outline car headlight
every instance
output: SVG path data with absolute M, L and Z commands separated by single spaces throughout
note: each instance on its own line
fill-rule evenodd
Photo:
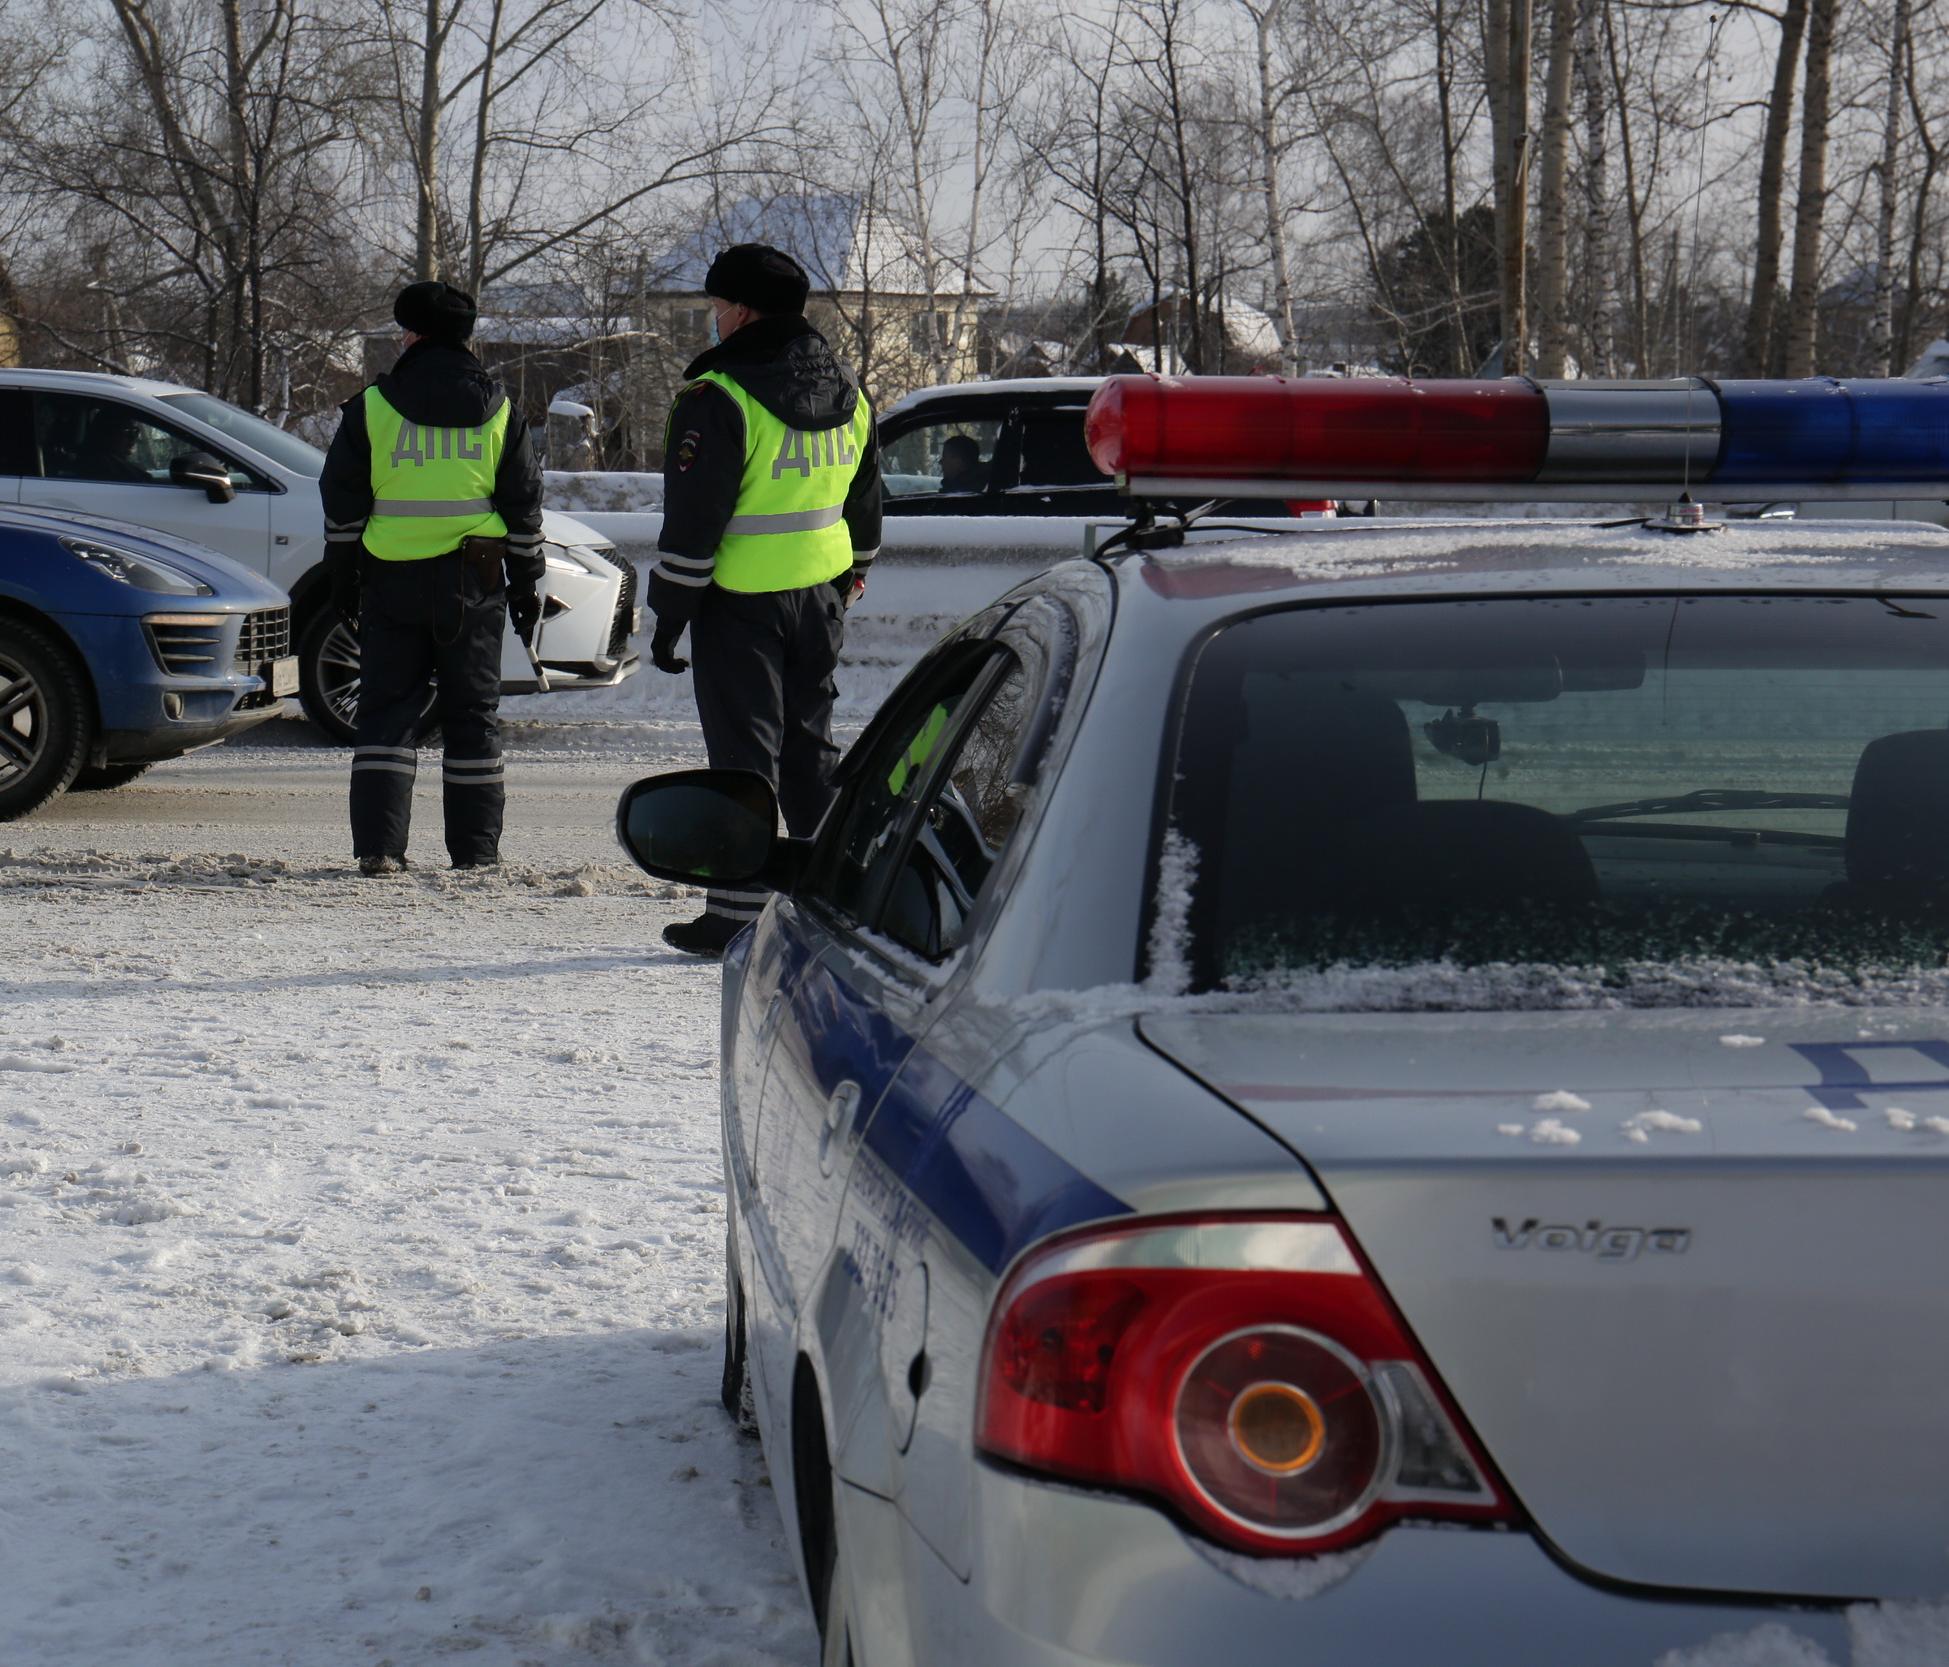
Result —
M 213 588 L 175 567 L 151 557 L 108 544 L 80 538 L 64 538 L 59 542 L 75 557 L 113 579 L 144 591 L 179 596 L 207 596 L 215 594 Z
M 546 565 L 550 570 L 586 575 L 593 570 L 586 561 L 576 558 L 580 554 L 571 547 L 551 544 L 543 546 Z

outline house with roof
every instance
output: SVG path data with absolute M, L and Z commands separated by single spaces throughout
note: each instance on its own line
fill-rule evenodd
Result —
M 926 248 L 911 226 L 869 198 L 839 193 L 788 192 L 744 199 L 722 210 L 662 256 L 646 260 L 637 283 L 636 307 L 645 326 L 700 351 L 707 340 L 710 312 L 704 296 L 704 277 L 716 252 L 734 243 L 761 242 L 783 249 L 803 265 L 813 285 L 807 316 L 857 370 L 877 405 L 883 408 L 914 388 L 978 376 L 977 314 L 994 293 L 976 274 L 963 271 L 944 249 L 934 251 L 931 284 Z

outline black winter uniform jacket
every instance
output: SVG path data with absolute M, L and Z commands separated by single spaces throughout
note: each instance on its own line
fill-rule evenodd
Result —
M 485 423 L 506 393 L 468 349 L 421 340 L 405 351 L 391 370 L 375 379 L 382 396 L 407 420 L 431 428 L 477 427 Z M 370 446 L 362 393 L 341 406 L 341 421 L 328 451 L 321 482 L 329 572 L 345 561 L 356 562 L 373 501 Z M 508 529 L 507 582 L 517 590 L 537 587 L 546 569 L 541 546 L 543 483 L 529 428 L 519 409 L 511 406 L 492 501 Z
M 666 435 L 664 518 L 658 550 L 681 559 L 680 566 L 659 561 L 650 572 L 650 601 L 658 620 L 658 635 L 673 638 L 689 623 L 707 590 L 718 547 L 736 510 L 745 464 L 744 415 L 720 387 L 705 383 L 684 388 L 673 406 Z M 731 378 L 758 403 L 793 429 L 810 433 L 842 426 L 853 417 L 857 401 L 866 398 L 853 373 L 836 358 L 826 340 L 802 317 L 760 317 L 692 361 L 684 373 L 688 382 L 714 370 Z M 844 590 L 863 577 L 879 549 L 882 523 L 882 484 L 876 436 L 870 428 L 843 508 L 855 559 L 851 573 L 833 582 Z

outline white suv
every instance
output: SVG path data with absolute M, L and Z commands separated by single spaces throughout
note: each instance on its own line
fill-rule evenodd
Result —
M 0 370 L 0 500 L 165 532 L 209 546 L 263 574 L 291 595 L 302 701 L 311 718 L 337 740 L 350 740 L 359 684 L 358 640 L 331 609 L 321 564 L 325 546 L 318 482 L 325 458 L 315 447 L 238 407 L 191 388 L 140 379 L 79 372 Z M 547 574 L 533 661 L 510 629 L 503 646 L 503 692 L 611 686 L 637 671 L 631 639 L 639 624 L 636 571 L 605 537 L 564 515 L 543 513 Z

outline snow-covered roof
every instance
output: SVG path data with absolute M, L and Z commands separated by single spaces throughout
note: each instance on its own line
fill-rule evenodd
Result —
M 718 252 L 734 243 L 761 242 L 785 250 L 804 266 L 815 291 L 920 296 L 928 294 L 921 241 L 911 226 L 859 198 L 843 194 L 790 193 L 767 199 L 749 198 L 731 206 L 711 226 L 679 244 L 649 270 L 647 288 L 654 294 L 703 294 L 706 272 Z M 936 296 L 993 294 L 978 273 L 965 282 L 943 251 L 936 251 Z
M 1544 520 L 1508 521 L 1413 521 L 1384 518 L 1323 520 L 1288 533 L 1154 552 L 1134 568 L 1149 591 L 1171 599 L 1222 601 L 1231 608 L 1243 594 L 1302 588 L 1317 597 L 1444 596 L 1580 591 L 1691 590 L 1824 591 L 1949 590 L 1949 531 L 1923 522 L 1733 522 L 1714 532 L 1680 535 L 1641 527 Z
M 1167 344 L 1162 347 L 1150 344 L 1134 342 L 1114 342 L 1106 345 L 1104 355 L 1107 362 L 1113 363 L 1126 358 L 1135 365 L 1165 374 L 1184 374 L 1188 367 L 1184 355 L 1176 348 Z
M 1949 340 L 1938 337 L 1927 346 L 1903 375 L 1908 379 L 1930 379 L 1949 375 Z
M 473 334 L 474 342 L 501 346 L 572 347 L 599 340 L 610 341 L 653 334 L 633 327 L 613 323 L 609 325 L 584 317 L 562 316 L 485 316 L 478 319 Z

